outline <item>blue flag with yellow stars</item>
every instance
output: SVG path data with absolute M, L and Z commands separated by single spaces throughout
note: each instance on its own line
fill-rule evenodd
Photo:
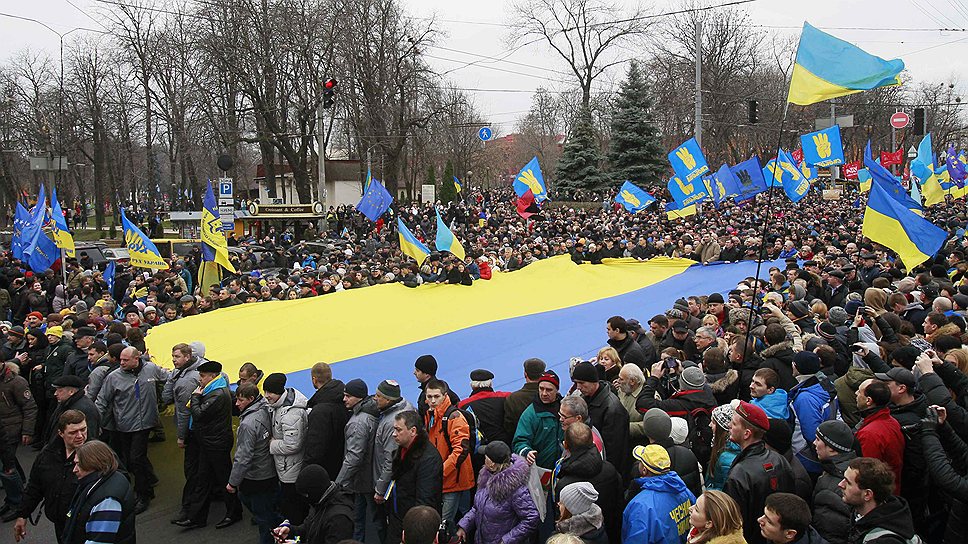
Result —
M 372 179 L 366 191 L 355 208 L 372 221 L 375 222 L 388 210 L 394 199 L 378 179 Z

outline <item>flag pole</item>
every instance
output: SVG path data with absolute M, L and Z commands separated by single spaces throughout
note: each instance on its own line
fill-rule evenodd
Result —
M 61 268 L 64 284 L 65 291 L 67 288 L 67 284 L 66 261 L 66 251 L 64 248 L 60 248 L 61 258 Z

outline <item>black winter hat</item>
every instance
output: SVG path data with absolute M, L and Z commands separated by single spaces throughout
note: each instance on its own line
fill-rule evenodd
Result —
M 311 464 L 303 467 L 297 477 L 295 484 L 296 491 L 308 498 L 311 504 L 317 503 L 331 486 L 332 482 L 330 477 L 326 469 L 319 465 Z
M 415 360 L 414 367 L 424 373 L 434 376 L 436 375 L 438 368 L 438 364 L 433 355 L 421 355 Z
M 361 379 L 356 378 L 346 383 L 344 387 L 344 393 L 353 397 L 363 399 L 368 396 L 368 385 Z
M 265 393 L 272 393 L 280 395 L 284 393 L 287 380 L 286 375 L 281 373 L 272 373 L 263 380 L 263 389 Z
M 587 361 L 583 361 L 575 366 L 572 376 L 572 381 L 595 382 L 599 382 L 599 377 L 594 365 Z

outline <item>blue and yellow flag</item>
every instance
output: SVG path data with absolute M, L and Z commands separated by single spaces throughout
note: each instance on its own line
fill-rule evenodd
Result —
M 458 177 L 457 176 L 453 176 L 454 185 L 457 192 L 460 193 L 462 190 L 462 185 Z
M 442 219 L 438 210 L 436 218 L 437 230 L 435 243 L 437 251 L 448 251 L 462 260 L 465 258 L 465 252 L 463 247 L 451 230 L 447 226 Z
M 931 206 L 945 202 L 945 192 L 935 171 L 935 160 L 933 152 L 931 134 L 927 133 L 921 141 L 917 149 L 917 157 L 910 164 L 910 169 L 913 180 L 912 186 L 918 183 L 921 187 L 920 191 L 924 198 L 924 206 Z
M 621 204 L 629 212 L 633 214 L 643 210 L 657 200 L 649 194 L 626 179 L 615 198 L 615 202 Z
M 667 187 L 676 203 L 683 207 L 692 205 L 701 202 L 710 197 L 706 191 L 704 184 L 701 183 L 701 178 L 695 179 L 691 182 L 684 182 L 678 175 L 674 175 L 672 179 L 667 183 Z
M 52 234 L 57 247 L 65 250 L 66 257 L 71 258 L 75 257 L 75 244 L 71 232 L 70 232 L 61 206 L 57 197 L 56 188 L 52 189 L 52 217 L 53 221 Z
M 734 200 L 738 202 L 752 198 L 756 195 L 767 190 L 767 186 L 762 167 L 760 165 L 759 158 L 755 156 L 730 168 L 737 180 L 738 184 L 738 193 Z
M 236 269 L 230 261 L 229 256 L 227 242 L 223 232 L 223 227 L 210 180 L 209 179 L 203 201 L 201 227 L 202 251 L 203 261 L 216 263 L 232 273 L 236 273 Z
M 779 148 L 777 158 L 768 162 L 762 171 L 769 185 L 779 185 L 783 187 L 785 193 L 792 202 L 797 202 L 806 196 L 810 187 L 809 181 L 805 178 L 793 159 L 783 150 Z
M 839 124 L 828 128 L 800 136 L 801 147 L 803 151 L 803 158 L 806 165 L 818 167 L 826 167 L 844 164 L 844 155 Z
M 128 250 L 130 258 L 130 265 L 134 267 L 157 269 L 168 269 L 169 265 L 160 254 L 157 248 L 145 234 L 134 224 L 127 219 L 122 207 L 120 210 L 125 245 Z
M 370 169 L 369 170 L 368 168 L 366 177 L 364 183 L 364 194 L 369 188 L 370 184 L 372 180 L 372 177 Z
M 873 179 L 874 184 L 880 183 L 885 192 L 893 198 L 900 204 L 920 215 L 923 215 L 922 207 L 920 203 L 913 200 L 909 195 L 907 191 L 901 184 L 900 180 L 884 167 L 876 160 L 872 159 L 871 147 L 871 143 L 869 140 L 865 149 L 864 162 Z
M 709 167 L 700 147 L 695 138 L 691 138 L 673 150 L 668 154 L 668 158 L 677 177 L 687 184 L 691 184 L 699 180 L 701 177 L 709 172 Z
M 530 189 L 536 202 L 540 203 L 548 198 L 545 183 L 537 156 L 535 156 L 524 166 L 515 178 L 513 185 L 514 191 L 518 197 L 522 197 Z
M 718 207 L 722 201 L 739 195 L 739 181 L 728 165 L 724 163 L 716 173 L 703 179 L 707 189 L 711 195 L 715 206 Z
M 909 270 L 929 259 L 939 251 L 947 238 L 947 233 L 900 203 L 885 190 L 882 183 L 874 182 L 867 201 L 862 230 L 864 236 L 895 251 Z
M 379 180 L 372 179 L 367 189 L 356 206 L 356 209 L 365 215 L 371 221 L 376 222 L 389 208 L 393 201 L 393 198 Z
M 880 87 L 897 85 L 901 83 L 899 74 L 904 70 L 904 62 L 899 59 L 888 61 L 867 53 L 856 46 L 819 30 L 805 21 L 799 44 L 788 96 L 788 102 L 800 105 L 809 105 L 829 99 L 865 91 Z
M 403 253 L 411 257 L 416 261 L 419 267 L 430 254 L 430 250 L 410 231 L 402 220 L 398 216 L 397 221 L 397 226 L 400 246 Z
M 697 209 L 695 204 L 687 206 L 682 206 L 675 202 L 667 203 L 666 205 L 667 218 L 670 220 L 681 219 L 697 214 Z
M 865 168 L 860 168 L 857 173 L 860 191 L 862 194 L 870 190 L 872 185 L 872 177 L 869 169 Z

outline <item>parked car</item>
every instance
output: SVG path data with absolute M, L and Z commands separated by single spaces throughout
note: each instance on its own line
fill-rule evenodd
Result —
M 114 261 L 120 264 L 127 264 L 130 260 L 130 255 L 127 248 L 106 248 L 101 251 L 109 261 Z

